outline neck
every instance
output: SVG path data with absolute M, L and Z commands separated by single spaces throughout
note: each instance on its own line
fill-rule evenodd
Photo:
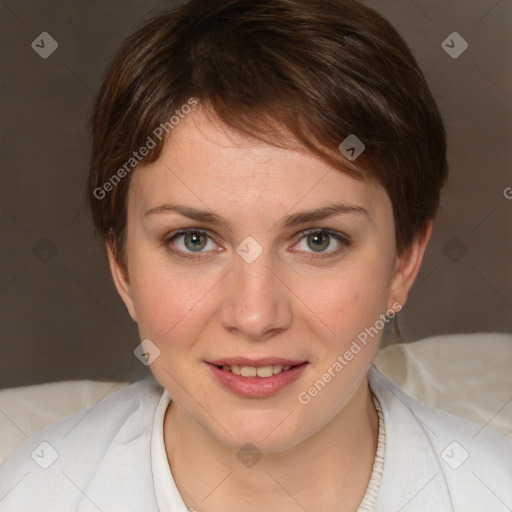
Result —
M 367 380 L 365 378 L 344 408 L 321 430 L 303 442 L 284 452 L 265 454 L 253 467 L 246 467 L 238 460 L 236 451 L 220 443 L 172 402 L 167 410 L 164 423 L 164 437 L 167 455 L 175 482 L 187 506 L 200 512 L 215 512 L 236 509 L 247 511 L 292 512 L 304 510 L 314 510 L 320 512 L 352 512 L 356 510 L 362 499 L 370 478 L 377 446 L 378 416 L 372 400 Z

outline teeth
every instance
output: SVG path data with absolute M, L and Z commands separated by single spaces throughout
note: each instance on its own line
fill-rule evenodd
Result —
M 253 367 L 241 366 L 240 369 L 240 375 L 244 377 L 255 377 L 257 374 L 257 368 Z
M 264 367 L 260 367 L 256 368 L 256 373 L 258 377 L 271 377 L 273 374 L 273 366 L 266 366 Z
M 223 365 L 222 368 L 225 371 L 230 371 L 236 375 L 240 375 L 244 377 L 256 377 L 267 378 L 292 368 L 292 365 L 283 366 L 281 365 L 271 365 L 259 367 L 255 367 L 235 365 L 230 366 L 228 365 Z

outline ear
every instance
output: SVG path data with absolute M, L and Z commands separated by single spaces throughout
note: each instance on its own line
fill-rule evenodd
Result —
M 128 276 L 128 270 L 123 268 L 114 255 L 114 251 L 110 242 L 106 242 L 107 256 L 108 256 L 110 271 L 116 288 L 128 311 L 132 319 L 137 323 L 137 320 Z
M 401 255 L 397 256 L 395 271 L 392 279 L 389 299 L 388 302 L 388 308 L 397 302 L 401 305 L 405 305 L 410 290 L 418 274 L 425 251 L 432 232 L 433 220 L 428 221 L 424 231 L 416 237 L 410 246 Z

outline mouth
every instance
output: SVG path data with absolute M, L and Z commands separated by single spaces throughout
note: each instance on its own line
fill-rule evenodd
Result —
M 280 359 L 253 361 L 236 359 L 238 360 L 229 360 L 206 362 L 218 383 L 236 395 L 247 398 L 260 398 L 269 397 L 276 394 L 297 380 L 305 371 L 309 363 L 304 361 L 296 361 Z

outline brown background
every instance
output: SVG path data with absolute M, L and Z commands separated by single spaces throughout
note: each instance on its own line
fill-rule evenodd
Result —
M 94 379 L 134 380 L 148 371 L 132 354 L 139 342 L 138 333 L 112 286 L 101 244 L 93 239 L 83 198 L 89 146 L 84 124 L 94 95 L 107 64 L 122 40 L 136 29 L 138 24 L 174 2 L 99 0 L 36 1 L 6 0 L 0 3 L 2 44 L 0 92 L 2 109 L 0 207 L 1 258 L 0 277 L 0 388 L 57 380 L 89 378 Z M 408 41 L 428 79 L 447 125 L 451 179 L 444 193 L 440 215 L 420 275 L 399 321 L 407 342 L 442 333 L 512 331 L 512 200 L 505 199 L 504 190 L 512 185 L 512 81 L 511 0 L 398 0 L 394 1 L 374 0 L 366 2 L 384 14 Z M 451 58 L 440 45 L 455 30 L 469 43 L 469 49 L 456 59 Z M 42 32 L 48 32 L 58 43 L 58 49 L 44 60 L 30 46 Z

